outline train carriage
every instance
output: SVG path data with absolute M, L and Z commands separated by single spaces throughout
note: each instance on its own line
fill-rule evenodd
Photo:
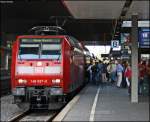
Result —
M 63 35 L 26 35 L 22 36 L 18 36 L 16 40 L 13 45 L 12 54 L 11 78 L 12 92 L 14 97 L 14 101 L 18 106 L 23 107 L 24 104 L 31 108 L 48 108 L 51 104 L 52 101 L 58 102 L 62 102 L 66 99 L 69 94 L 74 92 L 80 88 L 83 84 L 84 80 L 84 57 L 83 50 L 78 41 L 74 38 L 69 36 Z M 57 100 L 54 98 L 58 98 Z

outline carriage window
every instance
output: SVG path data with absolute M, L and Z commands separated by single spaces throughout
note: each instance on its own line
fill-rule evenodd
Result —
M 19 52 L 18 59 L 38 59 L 39 57 L 39 44 L 21 44 L 20 47 Z
M 54 60 L 52 59 L 60 60 L 61 58 L 61 45 L 59 44 L 43 44 L 42 47 L 41 59 L 51 59 Z

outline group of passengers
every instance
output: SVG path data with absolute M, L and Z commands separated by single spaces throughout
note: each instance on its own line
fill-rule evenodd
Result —
M 105 61 L 104 59 L 104 61 L 98 60 L 94 61 L 96 62 L 91 62 L 88 66 L 87 71 L 89 74 L 89 82 L 92 82 L 96 84 L 101 83 L 107 82 L 108 80 L 109 75 L 108 77 L 107 67 L 108 65 Z
M 87 70 L 88 73 L 89 71 L 89 82 L 92 82 L 96 84 L 101 83 L 101 81 L 104 82 L 104 80 L 108 79 L 106 78 L 106 74 L 107 70 L 106 72 L 106 67 L 105 63 L 101 63 L 103 62 L 99 60 L 100 61 L 96 60 L 95 62 L 91 62 L 88 67 Z
M 89 82 L 96 84 L 102 83 L 100 84 L 107 83 L 114 83 L 118 88 L 123 87 L 128 87 L 129 89 L 129 94 L 131 90 L 131 81 L 132 73 L 130 65 L 128 61 L 114 60 L 112 60 L 108 63 L 105 62 L 105 60 L 101 61 L 100 60 L 98 61 L 92 62 L 88 65 L 87 70 L 89 78 L 88 77 Z M 138 89 L 139 95 L 141 92 L 141 88 L 144 81 L 144 79 L 148 79 L 149 82 L 150 80 L 150 60 L 148 61 L 141 61 L 138 66 L 139 70 L 139 80 Z

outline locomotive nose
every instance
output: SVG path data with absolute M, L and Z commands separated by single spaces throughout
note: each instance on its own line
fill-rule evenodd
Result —
M 37 75 L 35 76 L 44 75 L 57 75 L 62 73 L 62 64 L 61 62 L 56 60 L 50 61 L 41 61 L 37 60 L 31 61 L 31 60 L 29 61 L 18 61 L 17 64 L 16 71 L 16 75 L 27 75 L 32 76 Z

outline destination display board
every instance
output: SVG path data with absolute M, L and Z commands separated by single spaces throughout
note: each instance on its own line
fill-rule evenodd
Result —
M 60 43 L 61 42 L 61 38 L 24 38 L 20 40 L 22 41 L 20 42 L 25 43 Z

